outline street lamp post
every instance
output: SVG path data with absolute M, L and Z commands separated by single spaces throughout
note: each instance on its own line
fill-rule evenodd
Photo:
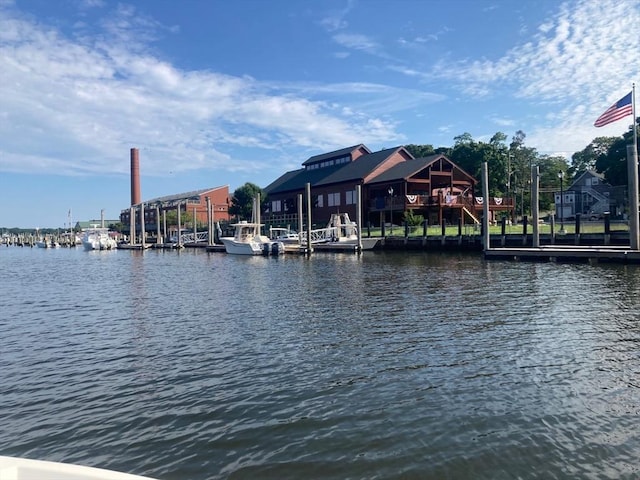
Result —
M 564 209 L 563 182 L 564 174 L 563 170 L 558 172 L 558 177 L 560 181 L 560 204 L 559 215 L 561 224 L 560 233 L 563 234 L 565 233 L 564 224 Z
M 390 200 L 390 235 L 393 235 L 393 188 L 391 185 L 388 189 L 388 192 Z

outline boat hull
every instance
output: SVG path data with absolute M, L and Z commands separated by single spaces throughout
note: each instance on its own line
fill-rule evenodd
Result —
M 226 252 L 230 254 L 241 255 L 277 255 L 285 252 L 284 244 L 281 242 L 264 242 L 262 243 L 253 241 L 249 242 L 239 242 L 230 237 L 226 238 L 220 238 L 220 241 L 224 244 Z
M 101 244 L 98 242 L 84 241 L 83 243 L 84 249 L 88 251 L 95 250 L 115 250 L 117 247 L 117 242 Z
M 374 249 L 381 240 L 377 238 L 363 238 L 361 241 L 361 250 L 358 246 L 358 240 L 348 240 L 324 242 L 313 244 L 313 247 L 318 250 L 335 251 L 357 251 L 362 250 L 362 251 Z
M 0 479 L 23 480 L 58 480 L 63 479 L 86 480 L 154 480 L 149 477 L 140 476 L 91 467 L 70 464 L 20 458 L 12 457 L 0 456 Z
M 106 229 L 94 229 L 86 232 L 82 240 L 82 244 L 85 250 L 89 251 L 92 250 L 114 250 L 117 248 L 117 244 L 116 240 L 110 237 Z

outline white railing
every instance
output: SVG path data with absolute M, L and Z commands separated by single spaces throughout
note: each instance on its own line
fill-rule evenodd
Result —
M 316 229 L 310 231 L 311 239 L 311 244 L 317 243 L 321 243 L 330 241 L 337 238 L 337 227 L 326 227 L 328 228 Z M 306 244 L 307 240 L 307 232 L 303 231 L 299 236 L 300 242 Z
M 180 244 L 195 243 L 204 243 L 208 241 L 208 232 L 204 232 L 197 232 L 194 237 L 194 232 L 188 233 L 183 233 L 180 237 Z

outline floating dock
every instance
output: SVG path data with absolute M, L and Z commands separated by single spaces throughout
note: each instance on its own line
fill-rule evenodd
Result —
M 628 246 L 572 246 L 553 245 L 549 246 L 510 248 L 491 248 L 484 251 L 485 258 L 491 260 L 503 260 L 572 263 L 623 263 L 640 264 L 640 250 L 633 250 Z

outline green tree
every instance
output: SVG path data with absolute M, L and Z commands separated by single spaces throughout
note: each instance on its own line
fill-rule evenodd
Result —
M 567 163 L 564 157 L 560 156 L 553 156 L 543 155 L 538 158 L 538 164 L 540 176 L 540 186 L 539 207 L 541 211 L 552 211 L 555 204 L 554 192 L 559 191 L 560 187 L 560 180 L 558 174 L 561 171 L 565 173 L 564 182 L 565 187 L 571 184 L 571 175 L 567 173 L 568 169 Z
M 619 137 L 597 137 L 581 151 L 575 152 L 572 156 L 571 165 L 569 171 L 572 176 L 579 174 L 588 170 L 592 170 L 596 168 L 596 163 L 599 157 L 607 154 L 608 150 Z
M 517 210 L 522 216 L 531 212 L 531 199 L 530 194 L 531 180 L 531 166 L 538 164 L 538 155 L 535 148 L 527 147 L 525 145 L 526 134 L 519 129 L 512 138 L 509 150 L 512 174 L 512 186 L 511 190 L 518 206 Z
M 501 132 L 497 132 L 491 138 L 488 144 L 480 141 L 480 147 L 482 154 L 483 161 L 487 161 L 489 180 L 489 185 L 490 195 L 495 196 L 505 196 L 508 192 L 508 170 L 509 166 L 508 157 L 508 148 L 506 144 L 507 136 Z
M 476 178 L 480 178 L 482 160 L 478 148 L 477 144 L 469 133 L 466 132 L 462 134 L 454 137 L 454 145 L 450 153 L 450 159 L 457 165 L 468 173 Z
M 403 219 L 407 222 L 408 226 L 412 227 L 416 227 L 422 225 L 424 221 L 424 217 L 422 215 L 416 214 L 415 214 L 413 210 L 408 210 L 403 213 Z
M 410 144 L 403 147 L 416 158 L 421 158 L 430 156 L 436 153 L 432 145 L 427 144 L 425 145 L 419 145 Z
M 253 201 L 260 193 L 261 201 L 261 207 L 266 204 L 266 199 L 263 190 L 258 186 L 252 183 L 248 182 L 235 190 L 232 197 L 232 202 L 229 208 L 229 214 L 244 220 L 251 220 L 253 209 Z
M 613 137 L 611 143 L 608 147 L 606 152 L 598 156 L 595 165 L 596 170 L 604 175 L 606 181 L 610 184 L 615 186 L 628 184 L 627 163 L 627 146 L 633 143 L 633 130 L 630 129 L 620 137 Z M 638 127 L 640 117 L 636 119 L 636 130 Z
M 607 182 L 612 185 L 627 185 L 628 181 L 627 164 L 627 146 L 630 142 L 624 136 L 616 139 L 609 147 L 606 153 L 599 156 L 596 161 L 595 167 L 598 172 L 603 174 Z
M 187 211 L 181 210 L 180 214 L 180 218 L 181 228 L 193 228 L 193 215 L 187 207 Z M 171 209 L 166 212 L 166 220 L 168 225 L 174 227 L 178 225 L 178 220 L 177 209 Z M 201 221 L 197 221 L 197 227 L 202 227 L 206 225 Z
M 485 161 L 488 167 L 489 183 L 489 190 L 491 195 L 496 196 L 502 196 L 507 192 L 508 176 L 507 172 L 508 158 L 508 149 L 505 142 L 507 137 L 503 132 L 498 132 L 493 135 L 488 143 L 480 141 L 475 141 L 469 133 L 465 133 L 454 138 L 455 143 L 450 152 L 449 158 L 458 166 L 477 179 L 481 179 L 482 169 L 482 165 Z

